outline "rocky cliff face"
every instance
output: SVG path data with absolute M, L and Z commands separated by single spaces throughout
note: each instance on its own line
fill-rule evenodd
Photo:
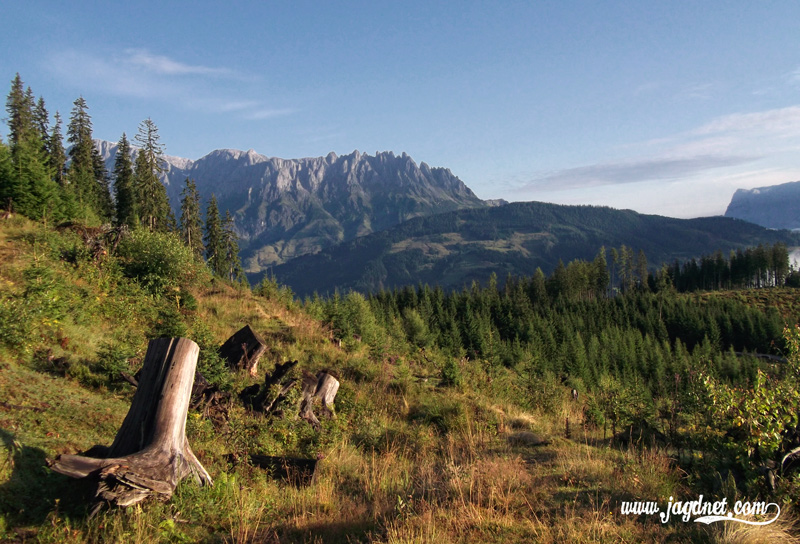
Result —
M 724 216 L 742 219 L 768 228 L 781 229 L 800 229 L 800 181 L 773 186 L 751 189 L 740 189 L 736 191 L 726 211 Z
M 373 156 L 356 152 L 339 157 L 333 152 L 324 157 L 289 160 L 261 155 L 255 152 L 224 149 L 214 151 L 196 161 L 166 156 L 167 169 L 162 177 L 174 208 L 179 208 L 180 193 L 187 177 L 194 179 L 203 198 L 208 199 L 213 192 L 217 197 L 221 210 L 231 210 L 241 240 L 243 261 L 248 272 L 256 272 L 304 254 L 316 252 L 326 247 L 390 227 L 411 218 L 459 209 L 487 206 L 467 186 L 447 169 L 430 167 L 424 162 L 418 165 L 405 153 L 398 156 L 391 152 L 378 153 Z M 98 146 L 111 172 L 116 154 L 116 144 L 99 141 Z

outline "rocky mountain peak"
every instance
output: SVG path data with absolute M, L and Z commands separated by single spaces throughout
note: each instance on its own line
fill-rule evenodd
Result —
M 419 167 L 407 153 L 397 156 L 391 151 L 378 152 L 373 156 L 355 150 L 349 155 L 340 156 L 332 152 L 323 157 L 294 159 L 267 157 L 252 150 L 218 149 L 195 161 L 174 157 L 165 157 L 167 167 L 162 177 L 174 209 L 179 210 L 180 194 L 187 178 L 194 179 L 204 202 L 214 193 L 222 210 L 230 210 L 234 217 L 235 228 L 241 239 L 243 260 L 249 272 L 256 272 L 266 267 L 392 226 L 411 218 L 460 209 L 487 206 L 462 181 L 445 168 L 432 168 L 423 162 Z M 96 142 L 112 172 L 117 145 L 109 142 Z
M 768 228 L 781 229 L 800 229 L 800 180 L 777 185 L 750 189 L 739 189 L 735 192 L 725 213 L 726 217 L 742 219 Z

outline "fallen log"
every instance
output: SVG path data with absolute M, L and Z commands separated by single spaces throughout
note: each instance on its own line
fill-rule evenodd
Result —
M 95 499 L 119 506 L 130 506 L 152 496 L 166 501 L 171 497 L 178 483 L 187 476 L 192 475 L 198 483 L 212 485 L 212 479 L 191 450 L 185 435 L 185 426 L 199 348 L 195 342 L 185 338 L 161 338 L 150 341 L 136 392 L 129 411 L 110 447 L 96 446 L 84 455 L 60 455 L 49 464 L 54 471 L 76 478 L 96 478 L 98 482 Z
M 225 360 L 231 368 L 245 368 L 254 378 L 257 374 L 258 363 L 261 357 L 266 350 L 266 344 L 261 336 L 260 336 L 248 325 L 246 325 L 228 338 L 219 349 L 220 356 Z

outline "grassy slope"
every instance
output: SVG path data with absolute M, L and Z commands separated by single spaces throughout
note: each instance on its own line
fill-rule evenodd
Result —
M 212 488 L 200 488 L 186 480 L 171 501 L 106 512 L 87 520 L 85 487 L 44 467 L 46 459 L 111 442 L 132 398 L 133 389 L 102 376 L 104 346 L 125 346 L 133 352 L 127 363 L 134 371 L 146 346 L 145 330 L 154 324 L 158 302 L 92 262 L 74 266 L 59 259 L 53 248 L 66 242 L 40 226 L 16 219 L 0 223 L 0 302 L 8 307 L 34 281 L 26 271 L 35 266 L 53 272 L 35 307 L 55 293 L 71 302 L 59 320 L 45 313 L 26 315 L 31 325 L 24 350 L 0 343 L 0 540 L 58 542 L 285 542 L 615 542 L 708 541 L 716 534 L 692 524 L 659 524 L 656 518 L 623 517 L 619 512 L 619 500 L 665 500 L 669 495 L 691 496 L 664 455 L 657 451 L 607 448 L 592 434 L 574 430 L 572 439 L 563 438 L 565 418 L 580 421 L 581 406 L 568 400 L 566 391 L 555 391 L 555 409 L 525 413 L 513 401 L 522 394 L 504 371 L 487 374 L 478 363 L 461 361 L 465 384 L 460 390 L 435 388 L 439 369 L 419 354 L 388 346 L 379 354 L 356 342 L 339 350 L 327 341 L 326 329 L 293 306 L 201 278 L 191 287 L 198 309 L 182 313 L 190 331 L 204 331 L 218 344 L 245 322 L 266 335 L 271 346 L 261 366 L 262 376 L 277 361 L 298 358 L 305 369 L 333 368 L 340 372 L 342 385 L 336 403 L 337 419 L 324 421 L 321 434 L 297 420 L 268 420 L 250 415 L 234 401 L 226 419 L 213 421 L 190 412 L 186 429 L 194 451 L 216 481 Z M 322 457 L 317 477 L 312 486 L 298 489 L 246 464 L 230 465 L 223 455 L 243 457 L 246 452 Z M 232 392 L 252 382 L 242 374 L 226 378 Z M 531 445 L 533 435 L 550 443 Z M 57 313 L 58 303 L 50 301 L 49 311 Z

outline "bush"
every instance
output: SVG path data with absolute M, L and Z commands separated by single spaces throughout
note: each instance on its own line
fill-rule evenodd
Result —
M 161 295 L 165 290 L 177 287 L 190 281 L 197 275 L 198 264 L 191 251 L 176 235 L 169 233 L 150 232 L 143 229 L 135 231 L 121 242 L 118 249 L 118 255 L 121 260 L 125 275 L 140 282 L 152 294 Z
M 456 358 L 448 357 L 441 371 L 441 380 L 440 385 L 443 386 L 461 387 L 463 383 L 463 379 L 461 369 Z
M 188 329 L 181 314 L 171 300 L 159 309 L 157 319 L 148 335 L 148 338 L 175 337 L 186 337 L 188 333 Z
M 27 305 L 23 302 L 15 299 L 0 301 L 0 344 L 21 351 L 25 351 L 32 337 L 31 316 Z
M 92 370 L 103 375 L 111 382 L 118 379 L 121 372 L 130 373 L 132 369 L 128 361 L 137 355 L 135 348 L 127 344 L 117 343 L 103 343 L 99 348 L 97 354 L 98 361 Z

